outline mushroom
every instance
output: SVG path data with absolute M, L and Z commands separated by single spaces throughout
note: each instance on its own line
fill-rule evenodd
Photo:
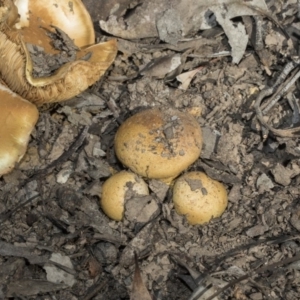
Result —
M 3 0 L 3 5 L 0 10 L 0 54 L 1 58 L 0 67 L 0 75 L 2 79 L 9 88 L 24 98 L 36 104 L 63 101 L 75 96 L 83 91 L 98 80 L 112 63 L 117 53 L 117 46 L 115 40 L 80 48 L 77 53 L 75 61 L 67 63 L 60 67 L 52 76 L 36 78 L 32 76 L 32 61 L 28 50 L 26 46 L 30 35 L 21 29 L 17 29 L 13 26 L 18 21 L 16 18 L 16 7 L 12 0 Z M 29 27 L 32 32 L 32 43 L 42 45 L 45 49 L 50 46 L 49 38 L 43 28 L 37 27 L 36 22 L 33 22 L 33 27 Z M 92 37 L 94 37 L 94 30 L 91 22 L 84 23 L 87 18 L 83 18 L 84 30 L 78 35 L 72 32 L 69 37 L 79 39 L 81 34 L 85 41 L 83 44 L 90 43 Z M 71 27 L 74 21 L 86 15 L 87 13 L 83 5 L 74 5 L 74 18 L 64 20 L 63 22 L 69 22 L 67 27 Z M 36 13 L 41 13 L 41 15 L 30 14 L 29 21 L 44 17 L 46 22 L 50 22 L 46 16 L 54 14 L 47 5 L 40 10 L 35 10 Z M 59 7 L 62 7 L 62 2 L 69 8 L 78 1 L 61 0 Z M 22 10 L 25 2 L 19 1 L 20 10 Z M 35 3 L 40 6 L 40 1 L 27 0 L 31 3 Z M 89 31 L 89 37 L 85 40 L 85 33 Z M 50 1 L 50 3 L 57 5 Z
M 84 47 L 94 44 L 95 40 L 95 34 L 93 28 L 93 23 L 89 14 L 81 0 L 74 0 L 70 1 L 60 0 L 61 1 L 53 0 L 15 0 L 15 4 L 18 9 L 19 19 L 15 24 L 15 28 L 20 29 L 24 39 L 27 43 L 36 44 L 45 47 L 46 51 L 52 52 L 53 48 L 43 42 L 39 39 L 48 39 L 41 28 L 51 30 L 51 26 L 56 26 L 62 30 L 74 40 L 74 44 L 78 47 Z
M 166 109 L 155 108 L 142 111 L 127 119 L 119 128 L 115 136 L 115 151 L 118 158 L 121 162 L 135 173 L 147 178 L 155 179 L 159 179 L 167 183 L 169 183 L 191 164 L 196 161 L 201 152 L 202 142 L 202 134 L 201 129 L 196 119 L 187 113 L 180 112 L 174 109 Z
M 176 179 L 173 188 L 173 201 L 176 212 L 181 215 L 185 215 L 188 223 L 192 225 L 199 224 L 203 224 L 210 221 L 213 218 L 220 217 L 227 207 L 228 200 L 227 197 L 227 192 L 223 184 L 217 181 L 212 179 L 202 172 L 189 172 Z
M 95 35 L 92 22 L 85 8 L 80 0 L 41 1 L 27 0 L 2 0 L 0 4 L 0 74 L 1 82 L 0 89 L 2 99 L 0 103 L 1 115 L 0 123 L 3 131 L 0 135 L 1 140 L 0 149 L 0 176 L 10 171 L 25 153 L 30 134 L 38 118 L 38 112 L 35 106 L 26 100 L 39 104 L 66 100 L 75 96 L 97 81 L 111 64 L 116 56 L 117 50 L 116 40 L 111 40 L 104 43 L 94 44 Z M 33 65 L 26 43 L 30 42 L 43 47 L 50 52 L 54 51 L 50 40 L 42 26 L 50 30 L 52 25 L 60 27 L 62 31 L 66 31 L 80 49 L 77 52 L 75 61 L 64 64 L 52 75 L 48 77 L 35 78 L 32 74 Z
M 101 197 L 100 202 L 102 209 L 106 215 L 112 219 L 117 221 L 121 221 L 123 217 L 125 205 L 126 197 L 130 196 L 132 191 L 136 195 L 149 195 L 148 187 L 144 180 L 135 174 L 134 174 L 125 170 L 115 174 L 105 181 L 102 187 L 102 193 Z
M 1 83 L 0 85 L 0 109 L 1 113 L 0 124 L 1 131 L 0 132 L 0 177 L 13 169 L 16 163 L 20 161 L 24 154 L 25 154 L 30 135 L 38 119 L 38 109 L 32 104 L 11 91 Z

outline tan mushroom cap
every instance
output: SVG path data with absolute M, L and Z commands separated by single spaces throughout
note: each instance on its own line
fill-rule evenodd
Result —
M 19 21 L 15 25 L 17 29 L 22 29 L 21 31 L 25 42 L 43 46 L 48 53 L 52 53 L 53 48 L 43 42 L 45 38 L 44 31 L 40 28 L 45 28 L 51 30 L 51 24 L 59 28 L 69 35 L 73 39 L 76 46 L 83 47 L 94 44 L 95 40 L 95 36 L 93 24 L 89 14 L 81 0 L 19 0 L 15 0 L 15 5 L 17 6 L 20 17 Z M 49 44 L 50 40 L 51 39 L 47 39 Z
M 136 114 L 129 118 L 121 125 L 116 134 L 115 139 L 115 151 L 118 158 L 123 164 L 139 175 L 149 178 L 160 179 L 168 183 L 177 176 L 190 165 L 197 160 L 201 152 L 202 142 L 202 134 L 201 129 L 196 119 L 187 113 L 180 112 L 174 109 L 166 109 L 154 108 L 145 110 Z
M 173 201 L 176 212 L 181 215 L 185 215 L 189 224 L 193 225 L 198 224 L 203 224 L 210 221 L 213 218 L 220 217 L 228 205 L 227 192 L 223 184 L 217 181 L 212 179 L 202 172 L 189 172 L 176 179 L 173 188 Z
M 102 193 L 101 197 L 100 202 L 102 209 L 106 215 L 112 219 L 117 221 L 121 221 L 123 217 L 124 213 L 126 193 L 130 188 L 138 195 L 148 195 L 149 193 L 148 187 L 144 180 L 135 174 L 131 172 L 126 171 L 122 171 L 115 174 L 105 181 L 102 187 Z
M 32 131 L 38 119 L 38 110 L 34 105 L 12 92 L 2 84 L 0 84 L 0 109 L 1 113 L 0 124 L 0 176 L 1 176 L 9 172 L 14 168 L 15 164 L 21 160 L 26 151 L 27 145 Z
M 63 101 L 71 98 L 79 94 L 97 81 L 104 73 L 114 60 L 117 53 L 117 44 L 115 39 L 104 43 L 96 44 L 78 51 L 76 60 L 65 64 L 56 71 L 53 75 L 48 77 L 34 78 L 32 75 L 32 61 L 22 35 L 19 30 L 13 29 L 9 26 L 15 21 L 15 7 L 12 1 L 3 0 L 3 5 L 0 9 L 0 76 L 5 83 L 10 89 L 31 102 L 38 104 Z M 46 32 L 39 28 L 42 33 L 38 38 L 43 41 L 43 37 L 46 37 Z M 84 58 L 88 52 L 89 54 L 88 58 Z M 37 0 L 36 3 L 41 3 Z

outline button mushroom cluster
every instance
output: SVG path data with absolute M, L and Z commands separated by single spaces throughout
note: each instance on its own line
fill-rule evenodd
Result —
M 127 192 L 134 191 L 139 195 L 145 195 L 149 193 L 144 180 L 153 179 L 160 180 L 173 187 L 173 202 L 177 213 L 186 216 L 187 221 L 191 224 L 203 224 L 215 217 L 219 217 L 227 207 L 227 193 L 224 185 L 210 178 L 201 172 L 188 172 L 175 179 L 200 157 L 202 145 L 202 131 L 197 121 L 192 115 L 171 108 L 165 109 L 153 108 L 144 110 L 128 118 L 118 129 L 115 136 L 115 152 L 117 157 L 124 166 L 130 169 L 130 171 L 122 171 L 112 176 L 103 184 L 100 202 L 102 209 L 110 218 L 119 221 L 123 218 Z
M 95 44 L 95 35 L 92 21 L 81 0 L 62 0 L 58 1 L 52 0 L 1 0 L 0 5 L 0 88 L 1 98 L 0 103 L 1 117 L 0 122 L 2 129 L 0 135 L 0 176 L 12 170 L 17 162 L 21 159 L 25 152 L 30 135 L 38 119 L 38 111 L 36 106 L 45 103 L 62 101 L 72 98 L 83 91 L 96 82 L 113 62 L 117 52 L 116 40 L 112 40 L 103 43 Z M 76 54 L 73 61 L 65 63 L 49 76 L 36 78 L 33 74 L 33 63 L 28 48 L 28 44 L 39 46 L 47 53 L 57 53 L 49 34 L 56 30 L 63 32 L 72 40 L 76 49 Z

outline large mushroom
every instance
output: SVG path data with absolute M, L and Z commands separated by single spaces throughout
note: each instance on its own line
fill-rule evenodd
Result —
M 181 112 L 175 109 L 166 109 L 154 108 L 142 111 L 129 118 L 121 125 L 116 134 L 115 139 L 115 151 L 118 158 L 121 162 L 135 173 L 147 178 L 159 179 L 169 183 L 190 165 L 195 162 L 201 153 L 202 141 L 202 134 L 201 129 L 196 119 L 188 113 Z
M 80 93 L 93 84 L 101 77 L 114 60 L 117 52 L 116 40 L 111 40 L 107 42 L 96 44 L 86 47 L 94 36 L 94 31 L 92 21 L 87 22 L 87 13 L 83 5 L 79 5 L 79 1 L 60 0 L 58 7 L 73 10 L 73 17 L 62 19 L 62 23 L 55 23 L 58 13 L 54 14 L 53 6 L 55 5 L 53 1 L 44 1 L 41 7 L 40 1 L 28 0 L 29 8 L 42 7 L 41 9 L 33 9 L 29 16 L 29 31 L 33 34 L 29 35 L 24 22 L 18 22 L 18 15 L 16 11 L 24 11 L 24 1 L 17 1 L 18 8 L 12 0 L 3 0 L 3 5 L 0 9 L 0 53 L 1 57 L 0 68 L 0 75 L 2 79 L 10 89 L 26 99 L 36 104 L 62 101 L 70 98 Z M 80 33 L 70 30 L 69 37 L 78 41 L 78 45 L 84 45 L 78 51 L 75 61 L 64 64 L 52 76 L 36 78 L 32 74 L 33 64 L 28 50 L 26 46 L 27 42 L 39 45 L 48 50 L 51 44 L 44 28 L 37 25 L 37 18 L 41 20 L 41 24 L 58 24 L 61 30 L 69 30 L 71 24 L 80 20 L 79 24 L 83 29 Z M 83 41 L 79 38 L 82 34 Z

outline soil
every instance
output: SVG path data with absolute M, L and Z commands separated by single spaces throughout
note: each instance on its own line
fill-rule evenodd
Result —
M 260 92 L 266 88 L 273 86 L 285 66 L 298 52 L 300 22 L 296 0 L 282 1 L 267 1 L 267 5 L 280 24 L 281 28 L 266 16 L 260 20 L 264 49 L 255 49 L 255 37 L 251 37 L 240 64 L 233 64 L 231 55 L 212 57 L 214 53 L 231 52 L 227 37 L 220 26 L 199 32 L 182 41 L 179 47 L 159 41 L 158 37 L 130 40 L 118 39 L 120 51 L 113 65 L 96 85 L 74 98 L 62 103 L 40 107 L 40 118 L 31 138 L 26 155 L 13 171 L 0 179 L 0 299 L 80 299 L 84 300 L 151 299 L 144 289 L 138 297 L 131 285 L 142 284 L 134 278 L 136 253 L 142 279 L 153 299 L 187 300 L 192 299 L 283 299 L 287 300 L 300 299 L 300 189 L 300 143 L 296 133 L 293 137 L 278 136 L 272 129 L 264 138 L 255 110 L 255 102 Z M 123 222 L 110 220 L 100 208 L 101 188 L 106 179 L 116 172 L 125 169 L 114 154 L 114 136 L 121 123 L 139 110 L 156 106 L 165 109 L 170 107 L 193 114 L 202 128 L 204 141 L 201 157 L 185 171 L 203 171 L 212 178 L 224 183 L 228 192 L 228 207 L 221 217 L 211 220 L 208 224 L 192 226 L 188 224 L 184 216 L 177 215 L 172 204 L 172 189 L 160 180 L 147 180 L 151 195 L 141 198 L 143 205 L 137 205 L 138 198 L 129 200 Z M 299 124 L 299 86 L 296 82 L 264 118 L 269 125 L 278 129 L 296 128 Z M 108 35 L 98 27 L 100 15 L 93 10 L 95 0 L 84 1 L 92 16 L 98 37 L 102 39 Z M 182 89 L 176 75 L 199 68 L 186 89 Z M 239 17 L 233 21 L 254 26 L 254 17 Z M 174 74 L 170 74 L 170 59 L 182 59 Z M 197 49 L 199 37 L 208 39 L 205 47 Z M 101 18 L 107 18 L 110 8 L 101 12 Z M 33 49 L 32 55 L 40 55 L 40 49 Z M 127 7 L 126 1 L 120 1 L 121 8 Z M 44 75 L 54 70 L 45 67 Z M 130 6 L 130 15 L 136 11 Z

